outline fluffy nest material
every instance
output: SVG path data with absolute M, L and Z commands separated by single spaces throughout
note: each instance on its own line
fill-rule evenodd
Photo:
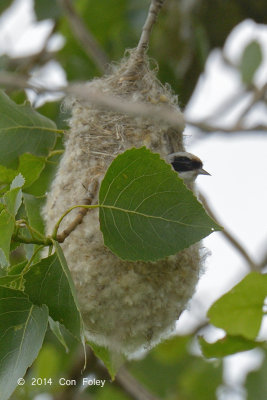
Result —
M 201 266 L 198 243 L 174 255 L 156 262 L 129 262 L 120 259 L 104 246 L 99 226 L 98 209 L 88 211 L 81 224 L 70 235 L 62 245 L 75 285 L 88 339 L 100 345 L 104 345 L 114 351 L 124 353 L 129 357 L 138 351 L 150 348 L 171 334 L 174 330 L 176 321 L 192 296 L 198 279 Z M 47 198 L 47 203 L 44 209 L 47 233 L 51 234 L 54 224 L 67 209 L 74 205 L 81 204 L 86 197 L 90 186 L 94 180 L 101 181 L 108 167 L 115 156 L 132 147 L 146 146 L 152 151 L 160 154 L 163 159 L 170 153 L 177 151 L 184 151 L 182 129 L 171 128 L 167 123 L 155 121 L 151 118 L 137 117 L 98 108 L 84 100 L 86 90 L 114 96 L 124 101 L 151 104 L 170 108 L 177 113 L 178 125 L 183 126 L 183 116 L 178 106 L 177 99 L 168 86 L 163 86 L 156 77 L 156 71 L 151 70 L 146 56 L 138 58 L 134 49 L 120 64 L 114 67 L 110 74 L 92 81 L 80 87 L 84 98 L 68 99 L 66 103 L 71 108 L 72 116 L 69 122 L 70 128 L 65 145 L 65 152 Z M 61 227 L 62 231 L 72 222 L 78 211 L 74 210 L 63 221 Z

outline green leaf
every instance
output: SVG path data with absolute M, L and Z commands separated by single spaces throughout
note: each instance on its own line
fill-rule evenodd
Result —
M 202 351 L 203 355 L 207 358 L 219 358 L 223 357 L 240 352 L 250 350 L 257 347 L 261 345 L 261 343 L 246 339 L 241 336 L 230 336 L 228 335 L 223 338 L 213 343 L 209 343 L 202 337 L 198 338 Z
M 77 304 L 73 284 L 67 265 L 58 250 L 56 253 L 44 259 L 37 263 L 32 265 L 31 269 L 24 275 L 25 283 L 25 291 L 29 296 L 30 300 L 36 305 L 46 304 L 49 309 L 49 315 L 56 321 L 58 321 L 66 327 L 76 338 L 80 339 L 81 335 L 81 316 Z
M 241 335 L 248 339 L 254 339 L 258 334 L 261 324 L 263 313 L 263 306 L 264 300 L 267 295 L 267 274 L 263 275 L 257 272 L 251 272 L 239 283 L 232 289 L 213 304 L 209 310 L 208 313 L 211 323 L 218 327 L 223 329 L 228 333 L 232 335 Z
M 184 184 L 170 165 L 161 160 L 158 154 L 154 154 L 144 147 L 139 149 L 133 148 L 118 156 L 111 164 L 102 182 L 99 195 L 100 211 L 100 225 L 104 238 L 105 245 L 121 258 L 133 261 L 137 260 L 152 261 L 174 254 L 187 247 L 220 228 L 207 214 L 192 192 Z
M 18 171 L 22 174 L 25 179 L 25 183 L 24 188 L 28 187 L 39 178 L 41 173 L 45 166 L 46 161 L 44 157 L 39 157 L 29 153 L 25 153 L 19 157 L 19 164 Z
M 125 358 L 121 353 L 113 352 L 106 348 L 102 346 L 96 344 L 90 341 L 87 341 L 87 342 L 93 351 L 96 356 L 104 363 L 110 375 L 112 380 L 114 380 L 117 372 L 124 362 L 125 362 Z
M 247 377 L 245 387 L 247 391 L 247 395 L 246 399 L 249 400 L 266 400 L 267 398 L 267 387 L 266 383 L 267 371 L 267 357 L 265 352 L 265 358 L 262 365 L 261 366 L 258 370 L 250 372 Z
M 18 157 L 24 153 L 29 152 L 38 156 L 47 156 L 50 150 L 54 147 L 56 139 L 56 127 L 53 121 L 48 119 L 37 112 L 28 105 L 18 105 L 11 100 L 4 92 L 0 91 L 0 140 L 1 144 L 0 153 L 0 163 L 10 168 L 16 168 L 18 163 Z
M 25 207 L 27 215 L 28 220 L 30 225 L 31 226 L 41 233 L 44 233 L 44 223 L 41 215 L 41 211 L 43 207 L 46 200 L 46 198 L 45 197 L 41 198 L 37 198 L 31 194 L 23 193 L 23 200 Z
M 38 307 L 32 304 L 22 292 L 8 288 L 0 287 L 0 376 L 1 400 L 7 400 L 17 386 L 17 379 L 23 377 L 27 369 L 32 363 L 37 356 L 43 342 L 44 336 L 46 331 L 48 318 L 47 306 Z
M 261 46 L 258 42 L 254 40 L 249 43 L 244 50 L 242 56 L 240 68 L 242 79 L 245 84 L 251 84 L 253 81 L 254 76 L 263 59 Z
M 0 214 L 0 263 L 4 266 L 8 265 L 9 261 L 9 258 L 10 244 L 14 229 L 15 225 L 15 221 L 13 217 L 6 211 L 8 210 L 3 210 Z
M 10 267 L 9 267 L 7 271 L 8 275 L 16 275 L 21 274 L 21 273 L 27 264 L 29 262 L 26 260 L 23 261 L 17 264 L 13 265 Z
M 39 179 L 34 182 L 31 186 L 25 189 L 26 192 L 35 196 L 38 197 L 44 196 L 49 189 L 50 185 L 57 170 L 58 162 L 48 160 L 45 166 L 45 167 L 41 173 Z
M 0 277 L 0 286 L 5 286 L 9 287 L 13 289 L 17 289 L 19 284 L 21 281 L 21 275 L 8 275 Z
M 61 9 L 59 6 L 57 1 L 53 0 L 46 0 L 45 2 L 42 0 L 34 0 L 34 9 L 38 20 L 50 19 L 52 18 L 53 19 L 58 18 L 61 14 Z
M 11 184 L 10 189 L 13 189 L 20 188 L 25 184 L 25 180 L 23 176 L 19 173 L 13 180 Z
M 21 188 L 23 185 L 25 181 L 21 174 L 19 174 L 12 182 L 9 191 L 5 193 L 2 199 L 2 202 L 5 206 L 7 211 L 14 217 L 15 217 L 21 205 L 22 201 L 22 193 Z
M 64 347 L 66 352 L 68 353 L 69 351 L 69 349 L 64 337 L 63 333 L 62 333 L 60 324 L 58 321 L 54 321 L 50 316 L 49 319 L 49 325 L 51 330 L 57 338 L 59 341 Z
M 17 171 L 10 169 L 9 169 L 4 166 L 0 165 L 0 184 L 7 183 L 5 184 L 11 183 L 13 179 L 14 179 L 17 174 Z

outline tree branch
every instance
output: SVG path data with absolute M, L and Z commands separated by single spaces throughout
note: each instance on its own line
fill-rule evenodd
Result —
M 134 116 L 147 118 L 154 122 L 162 122 L 167 124 L 171 127 L 177 128 L 181 132 L 184 128 L 184 121 L 182 113 L 175 108 L 163 103 L 157 105 L 138 102 L 134 102 L 128 101 L 119 97 L 106 94 L 81 84 L 73 84 L 63 87 L 59 87 L 55 89 L 47 88 L 41 85 L 29 83 L 26 77 L 20 75 L 4 72 L 0 72 L 0 85 L 6 87 L 17 89 L 30 89 L 40 94 L 43 93 L 54 93 L 58 95 L 60 92 L 75 97 L 86 105 L 93 105 L 108 111 L 118 112 Z
M 220 231 L 231 244 L 239 253 L 245 260 L 249 266 L 250 270 L 254 271 L 258 271 L 259 267 L 252 259 L 244 248 L 239 242 L 228 230 L 224 228 L 222 231 Z M 208 213 L 215 221 L 215 222 L 221 226 L 223 226 L 223 225 L 218 219 L 213 212 L 210 207 L 207 200 L 203 194 L 199 194 L 199 198 L 204 207 Z
M 141 36 L 139 42 L 137 46 L 137 50 L 136 52 L 138 56 L 142 56 L 145 52 L 147 50 L 152 29 L 157 19 L 159 13 L 162 7 L 165 0 L 151 0 L 151 4 L 148 13 L 147 18 L 143 27 Z
M 212 125 L 206 122 L 198 121 L 194 121 L 186 120 L 186 124 L 194 127 L 206 133 L 213 134 L 220 132 L 223 133 L 249 133 L 254 131 L 267 132 L 267 125 L 260 124 L 249 127 L 239 126 L 235 125 L 229 128 L 227 128 L 219 126 Z
M 79 41 L 83 47 L 88 56 L 92 59 L 98 67 L 101 72 L 104 73 L 106 72 L 106 67 L 110 61 L 108 57 L 87 27 L 86 26 L 83 20 L 77 13 L 70 0 L 58 0 L 67 18 L 72 29 L 74 34 Z

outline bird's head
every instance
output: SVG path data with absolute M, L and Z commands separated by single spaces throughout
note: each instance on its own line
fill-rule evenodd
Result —
M 186 152 L 178 152 L 167 155 L 167 161 L 173 166 L 174 170 L 178 172 L 179 176 L 186 182 L 184 183 L 190 183 L 194 182 L 198 175 L 211 175 L 203 169 L 203 164 L 201 160 L 196 156 L 190 153 Z

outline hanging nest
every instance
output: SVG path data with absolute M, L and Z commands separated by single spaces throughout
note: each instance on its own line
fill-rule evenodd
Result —
M 99 226 L 98 209 L 88 211 L 81 224 L 67 237 L 62 247 L 75 285 L 88 339 L 113 350 L 131 356 L 137 351 L 150 348 L 171 334 L 175 327 L 175 323 L 193 295 L 201 267 L 198 243 L 174 255 L 156 262 L 131 262 L 120 259 L 104 246 L 102 234 Z M 177 125 L 182 128 L 173 128 L 165 122 L 160 123 L 152 118 L 136 117 L 97 107 L 78 97 L 66 100 L 67 106 L 71 108 L 72 116 L 69 122 L 70 130 L 65 144 L 66 148 L 48 196 L 44 211 L 47 233 L 51 234 L 57 219 L 72 205 L 82 204 L 93 182 L 97 181 L 100 183 L 114 157 L 132 147 L 140 147 L 144 145 L 152 151 L 160 154 L 163 159 L 170 153 L 184 150 L 182 129 L 184 125 L 182 114 L 178 106 L 177 99 L 168 86 L 163 86 L 156 77 L 156 71 L 150 69 L 148 58 L 144 54 L 141 58 L 133 49 L 110 74 L 81 86 L 82 94 L 94 90 L 105 95 L 114 96 L 123 101 L 166 107 L 177 114 Z M 78 213 L 77 209 L 66 216 L 61 225 L 62 230 L 68 227 Z

